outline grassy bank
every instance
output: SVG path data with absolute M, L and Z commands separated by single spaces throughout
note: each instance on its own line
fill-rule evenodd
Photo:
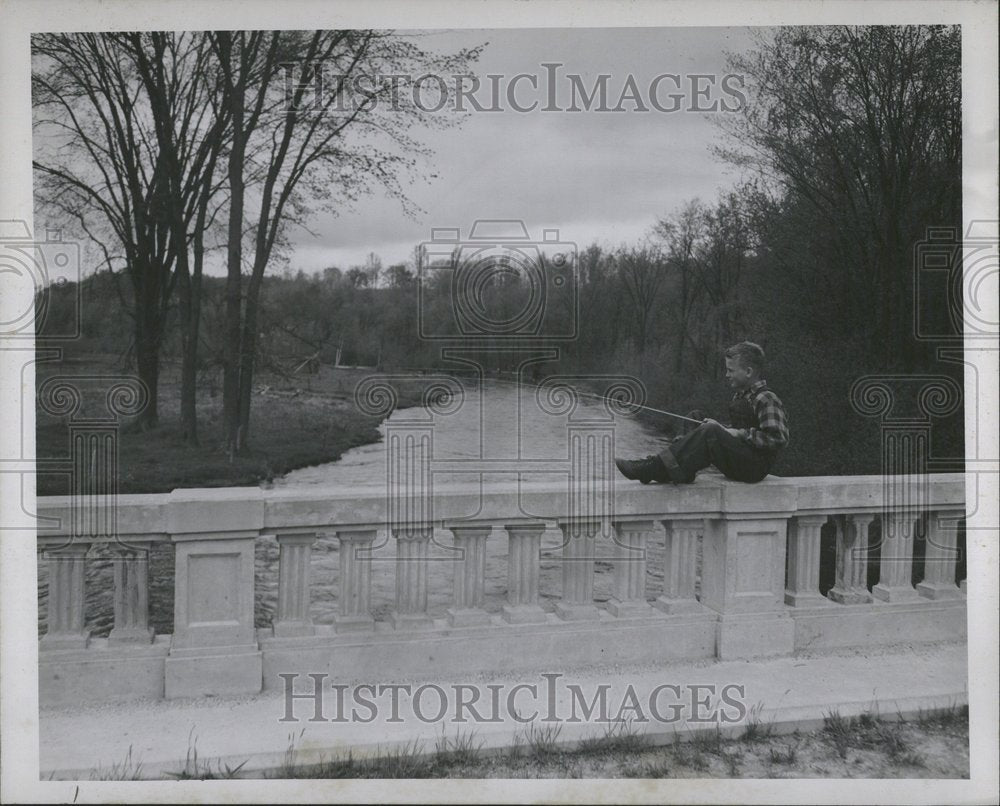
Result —
M 166 493 L 176 488 L 254 485 L 298 468 L 335 461 L 348 449 L 380 440 L 379 418 L 364 414 L 354 405 L 353 390 L 359 381 L 373 374 L 372 370 L 322 367 L 317 374 L 288 379 L 261 372 L 251 407 L 250 448 L 244 454 L 230 457 L 222 442 L 220 382 L 214 376 L 201 383 L 197 402 L 200 440 L 197 446 L 181 443 L 179 423 L 180 384 L 177 369 L 167 366 L 160 380 L 159 425 L 150 431 L 136 431 L 125 421 L 118 435 L 118 460 L 119 493 Z M 57 459 L 69 456 L 68 420 L 38 413 L 36 428 L 37 457 Z M 120 375 L 111 356 L 88 356 L 72 362 L 38 364 L 37 385 L 54 375 Z M 83 414 L 102 416 L 104 381 L 80 384 L 84 399 Z M 68 480 L 65 474 L 39 473 L 38 495 L 67 494 Z M 417 383 L 399 389 L 399 407 L 417 405 L 421 399 Z
M 416 751 L 402 751 L 373 759 L 345 759 L 300 769 L 289 767 L 274 777 L 327 778 L 812 778 L 963 778 L 969 776 L 968 711 L 964 706 L 905 722 L 871 712 L 847 719 L 835 712 L 827 716 L 822 730 L 774 736 L 768 725 L 750 719 L 741 737 L 725 739 L 719 731 L 702 731 L 690 741 L 652 747 L 639 726 L 613 722 L 606 730 L 569 751 L 560 749 L 557 726 L 529 727 L 505 753 L 487 755 L 480 753 L 475 733 L 439 739 L 432 758 L 419 757 Z
M 880 779 L 969 777 L 968 707 L 957 706 L 904 721 L 872 711 L 848 719 L 835 712 L 826 715 L 822 729 L 778 735 L 766 724 L 751 718 L 739 736 L 726 738 L 718 731 L 702 730 L 689 741 L 654 746 L 633 723 L 609 723 L 608 729 L 568 750 L 559 744 L 559 726 L 529 724 L 508 748 L 486 752 L 474 730 L 440 736 L 431 749 L 412 743 L 375 757 L 356 758 L 348 752 L 343 757 L 314 765 L 296 765 L 294 734 L 282 767 L 266 776 L 274 779 L 416 778 L 482 779 L 491 778 L 635 778 L 640 779 L 715 778 L 863 778 Z M 246 762 L 231 767 L 197 756 L 197 737 L 193 737 L 184 767 L 164 776 L 175 779 L 207 779 L 259 777 L 243 771 Z M 122 762 L 93 771 L 93 780 L 137 780 L 143 778 L 142 761 L 130 752 Z

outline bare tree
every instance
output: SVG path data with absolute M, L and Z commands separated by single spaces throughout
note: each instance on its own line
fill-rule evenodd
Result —
M 739 190 L 724 193 L 714 207 L 706 213 L 705 240 L 696 264 L 696 276 L 711 305 L 712 312 L 711 323 L 715 333 L 708 353 L 717 356 L 724 347 L 733 341 L 741 313 L 738 294 L 752 239 L 745 208 L 745 201 Z M 719 361 L 713 360 L 712 367 L 717 371 Z
M 152 427 L 158 420 L 159 355 L 169 303 L 175 286 L 176 242 L 171 236 L 167 163 L 157 144 L 153 111 L 140 89 L 134 65 L 115 38 L 97 34 L 37 34 L 33 39 L 34 166 L 38 177 L 36 200 L 51 216 L 52 210 L 75 221 L 104 256 L 108 268 L 123 267 L 131 283 L 132 299 L 127 309 L 134 322 L 134 342 L 139 376 L 149 390 L 150 402 L 138 418 L 140 427 Z
M 456 116 L 433 116 L 390 83 L 379 83 L 376 76 L 464 71 L 479 50 L 462 51 L 452 56 L 437 57 L 423 51 L 411 41 L 386 31 L 347 30 L 306 32 L 217 32 L 210 35 L 221 70 L 224 102 L 232 122 L 232 144 L 227 168 L 230 200 L 227 270 L 227 311 L 223 413 L 228 445 L 238 451 L 247 445 L 261 291 L 264 273 L 288 221 L 302 222 L 311 208 L 335 212 L 377 186 L 407 204 L 403 186 L 418 157 L 429 153 L 408 131 L 414 125 L 448 125 Z M 245 261 L 251 268 L 241 311 L 242 271 Z M 347 90 L 360 87 L 359 76 L 368 78 L 367 87 L 349 98 Z M 244 233 L 248 238 L 248 249 L 244 250 Z M 319 83 L 323 92 L 312 92 Z
M 132 283 L 136 351 L 139 375 L 151 390 L 151 404 L 142 417 L 143 425 L 156 424 L 160 350 L 173 293 L 178 290 L 182 346 L 181 421 L 184 440 L 197 442 L 196 383 L 204 238 L 218 211 L 215 165 L 225 144 L 226 116 L 213 106 L 217 81 L 209 61 L 211 55 L 203 33 L 155 33 L 40 35 L 33 41 L 37 67 L 34 73 L 37 142 L 35 167 L 41 179 L 39 201 L 52 211 L 71 216 L 101 249 L 110 268 L 122 264 Z
M 707 221 L 706 210 L 699 200 L 693 199 L 684 204 L 676 214 L 660 219 L 654 227 L 654 234 L 666 244 L 668 263 L 679 279 L 679 292 L 675 301 L 671 306 L 678 322 L 678 330 L 674 346 L 674 369 L 678 374 L 682 370 L 685 343 L 692 342 L 691 321 L 698 295 L 697 266 L 696 250 L 700 248 L 704 240 Z
M 211 51 L 205 34 L 174 34 L 153 32 L 120 35 L 123 46 L 134 60 L 152 110 L 159 153 L 164 164 L 167 185 L 166 212 L 175 246 L 182 352 L 181 391 L 181 416 L 182 440 L 197 444 L 197 420 L 196 395 L 202 278 L 205 252 L 204 239 L 219 210 L 216 164 L 227 145 L 228 112 L 217 104 L 218 78 L 211 64 Z
M 641 367 L 645 354 L 655 307 L 657 303 L 660 291 L 666 279 L 668 263 L 664 254 L 657 246 L 650 244 L 619 249 L 615 256 L 617 271 L 631 304 L 635 323 L 635 344 Z

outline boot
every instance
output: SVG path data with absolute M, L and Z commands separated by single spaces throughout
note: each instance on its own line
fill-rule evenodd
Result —
M 656 481 L 665 483 L 671 481 L 669 474 L 666 467 L 657 455 L 649 455 L 645 459 L 635 460 L 615 459 L 615 464 L 618 469 L 627 479 L 638 480 L 644 484 Z

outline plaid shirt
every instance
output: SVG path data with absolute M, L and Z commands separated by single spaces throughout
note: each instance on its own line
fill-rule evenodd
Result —
M 786 446 L 789 438 L 786 413 L 780 399 L 767 388 L 766 381 L 759 380 L 746 389 L 738 392 L 734 396 L 734 400 L 744 399 L 752 405 L 759 427 L 741 428 L 740 432 L 754 447 L 771 451 L 775 451 Z

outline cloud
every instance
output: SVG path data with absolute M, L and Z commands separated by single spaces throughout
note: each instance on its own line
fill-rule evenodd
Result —
M 554 226 L 569 240 L 613 243 L 638 238 L 659 218 L 695 196 L 708 200 L 731 181 L 708 148 L 717 135 L 711 115 L 690 111 L 521 113 L 508 109 L 502 112 L 466 114 L 461 126 L 418 134 L 436 153 L 421 169 L 429 180 L 409 187 L 408 197 L 424 211 L 408 219 L 398 201 L 373 194 L 338 215 L 318 214 L 306 223 L 316 237 L 302 229 L 292 228 L 290 268 L 314 271 L 330 265 L 360 265 L 370 251 L 380 255 L 385 265 L 408 260 L 414 245 L 429 238 L 433 227 L 461 227 L 464 234 L 476 218 L 522 218 L 533 235 Z M 544 63 L 559 62 L 561 103 L 568 106 L 565 75 L 575 72 L 589 88 L 600 74 L 610 74 L 611 104 L 630 73 L 641 89 L 660 73 L 678 74 L 683 89 L 692 74 L 723 75 L 725 67 L 724 49 L 745 49 L 751 39 L 746 29 L 649 28 L 524 29 L 418 32 L 422 48 L 449 51 L 489 41 L 476 71 L 485 85 L 491 72 L 509 79 L 520 72 L 545 77 Z

